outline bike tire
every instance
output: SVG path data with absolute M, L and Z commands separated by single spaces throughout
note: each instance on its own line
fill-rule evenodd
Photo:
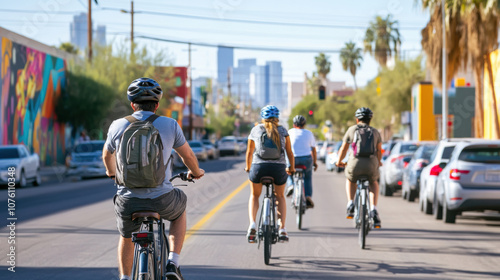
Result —
M 139 259 L 138 265 L 139 269 L 139 273 L 138 278 L 140 280 L 152 280 L 149 278 L 150 268 L 151 270 L 150 263 L 150 256 L 149 251 L 145 250 L 139 253 Z
M 297 202 L 298 202 L 296 219 L 298 230 L 302 229 L 302 217 L 305 209 L 304 208 L 304 201 L 303 186 L 302 186 L 300 187 L 299 188 L 299 196 Z
M 264 261 L 266 265 L 269 265 L 271 256 L 272 236 L 272 230 L 270 225 L 266 225 L 265 227 L 264 225 L 264 234 L 263 232 L 264 238 Z
M 361 249 L 365 249 L 366 242 L 367 226 L 368 221 L 367 220 L 367 211 L 366 204 L 360 203 L 361 204 L 359 208 L 359 213 L 360 225 L 358 233 L 359 235 L 359 244 L 361 248 Z M 363 200 L 362 198 L 361 201 Z

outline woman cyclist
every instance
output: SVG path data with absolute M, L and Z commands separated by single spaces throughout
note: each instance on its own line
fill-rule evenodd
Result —
M 252 243 L 256 242 L 256 217 L 259 206 L 259 199 L 262 189 L 261 178 L 265 176 L 269 176 L 274 178 L 275 192 L 278 209 L 278 218 L 280 221 L 279 240 L 283 242 L 288 241 L 288 236 L 285 228 L 286 212 L 286 203 L 284 193 L 287 177 L 295 171 L 294 156 L 292 151 L 288 133 L 284 127 L 278 125 L 279 119 L 279 109 L 275 106 L 269 105 L 262 108 L 261 112 L 262 124 L 256 125 L 250 133 L 246 155 L 246 164 L 245 171 L 249 173 L 249 179 L 251 182 L 251 191 L 249 201 L 249 217 L 250 223 L 247 235 L 248 242 Z M 289 167 L 286 166 L 285 151 L 290 163 Z

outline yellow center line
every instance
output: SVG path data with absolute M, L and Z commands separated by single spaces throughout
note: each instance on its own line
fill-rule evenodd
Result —
M 203 227 L 208 220 L 215 214 L 226 204 L 235 196 L 249 184 L 249 180 L 247 180 L 244 182 L 236 189 L 223 200 L 192 227 L 188 230 L 185 237 L 185 241 L 191 236 Z

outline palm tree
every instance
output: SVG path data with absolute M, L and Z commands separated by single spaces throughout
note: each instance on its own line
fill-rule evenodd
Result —
M 326 77 L 327 75 L 330 71 L 331 64 L 329 60 L 329 56 L 327 56 L 323 53 L 319 53 L 319 55 L 315 57 L 315 63 L 317 68 L 317 72 L 323 84 L 326 80 Z
M 344 71 L 350 71 L 354 81 L 355 89 L 357 92 L 357 85 L 355 77 L 357 69 L 361 67 L 361 62 L 363 61 L 362 50 L 361 48 L 357 48 L 354 42 L 350 41 L 350 42 L 345 43 L 345 47 L 340 50 L 340 55 L 339 57 Z
M 482 75 L 486 64 L 487 75 L 491 76 L 491 62 L 488 55 L 497 47 L 499 20 L 497 0 L 446 0 L 446 22 L 447 70 L 446 85 L 450 84 L 451 80 L 461 67 L 466 67 L 470 60 L 473 67 L 476 87 L 475 102 L 475 137 L 483 137 L 483 122 L 484 118 L 483 107 L 483 80 Z M 422 31 L 422 46 L 427 56 L 427 64 L 431 71 L 431 78 L 434 84 L 440 87 L 442 74 L 442 9 L 440 0 L 422 0 L 423 7 L 430 10 L 431 16 L 428 24 Z M 498 120 L 495 121 L 496 134 L 500 135 Z M 493 96 L 494 94 L 493 80 L 490 79 Z M 496 116 L 497 111 L 496 103 L 493 111 Z
M 369 23 L 371 24 L 366 31 L 364 41 L 364 51 L 370 53 L 382 67 L 386 66 L 387 62 L 393 55 L 397 55 L 401 44 L 401 40 L 398 28 L 398 21 L 392 20 L 392 16 L 389 14 L 385 19 L 380 16 L 376 16 L 375 20 Z

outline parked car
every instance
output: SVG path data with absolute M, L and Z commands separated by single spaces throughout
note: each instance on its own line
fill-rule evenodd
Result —
M 435 143 L 422 143 L 413 156 L 409 162 L 403 173 L 402 188 L 402 198 L 412 202 L 418 197 L 420 189 L 420 175 L 424 167 L 426 167 L 429 163 L 430 158 L 434 150 L 437 146 L 437 142 Z
M 402 185 L 403 171 L 406 166 L 415 152 L 419 147 L 417 141 L 400 141 L 395 144 L 390 153 L 389 157 L 383 162 L 383 166 L 379 168 L 380 172 L 380 193 L 385 196 L 392 196 L 394 192 L 400 189 Z
M 206 149 L 201 141 L 190 140 L 188 143 L 195 154 L 198 160 L 202 161 L 206 161 L 208 158 L 208 154 Z
M 333 147 L 335 144 L 335 142 L 331 142 L 325 141 L 322 146 L 318 153 L 318 159 L 324 163 L 326 162 L 326 156 L 328 155 L 328 151 L 332 151 Z
M 318 141 L 320 142 L 316 142 L 316 149 L 318 156 L 319 154 L 319 152 L 322 147 L 324 142 L 322 141 Z
M 401 140 L 390 140 L 382 144 L 382 151 L 383 149 L 382 157 L 382 161 L 385 161 L 390 154 L 393 148 L 396 144 L 396 143 L 400 141 Z
M 208 157 L 211 159 L 215 159 L 219 158 L 219 150 L 210 140 L 204 139 L 206 140 L 202 140 L 202 142 L 206 149 L 208 154 Z
M 338 173 L 342 172 L 345 169 L 342 167 L 338 167 L 334 164 L 338 161 L 339 154 L 339 150 L 342 145 L 342 141 L 338 141 L 340 142 L 335 143 L 330 153 L 328 153 L 326 161 L 326 167 L 327 171 L 331 171 L 335 170 Z M 349 152 L 348 152 L 342 162 L 346 163 L 348 159 Z
M 433 206 L 435 198 L 435 187 L 437 179 L 442 170 L 446 165 L 449 160 L 454 149 L 458 141 L 450 139 L 441 140 L 438 145 L 433 152 L 429 161 L 429 164 L 422 171 L 420 177 L 420 181 L 419 204 L 420 210 L 426 214 L 433 214 Z
M 30 154 L 25 145 L 6 145 L 4 146 L 0 146 L 0 185 L 7 185 L 10 179 L 13 173 L 17 187 L 25 187 L 31 181 L 35 187 L 41 185 L 40 162 L 39 156 L 36 153 Z M 15 171 L 9 171 L 10 167 L 14 167 Z
M 247 137 L 239 137 L 238 136 L 237 141 L 240 146 L 240 152 L 246 152 L 247 149 L 248 139 Z
M 457 215 L 461 215 L 462 211 L 478 211 L 489 210 L 500 211 L 500 141 L 496 140 L 485 141 L 465 142 L 458 143 L 448 163 L 439 176 L 436 186 L 436 204 L 437 218 L 442 217 L 445 223 L 455 223 Z
M 227 154 L 238 155 L 242 152 L 240 146 L 237 141 L 236 137 L 232 136 L 226 136 L 221 139 L 218 143 L 219 150 L 221 156 Z
M 105 142 L 106 141 L 100 140 L 92 140 L 94 141 L 89 141 L 78 144 L 73 148 L 70 155 L 69 164 L 66 172 L 66 176 L 78 176 L 84 178 L 106 176 L 106 170 L 102 158 L 102 152 Z
M 173 168 L 177 168 L 179 169 L 184 168 L 186 167 L 183 161 L 176 151 L 172 149 L 172 153 L 171 151 L 172 157 L 172 162 Z

